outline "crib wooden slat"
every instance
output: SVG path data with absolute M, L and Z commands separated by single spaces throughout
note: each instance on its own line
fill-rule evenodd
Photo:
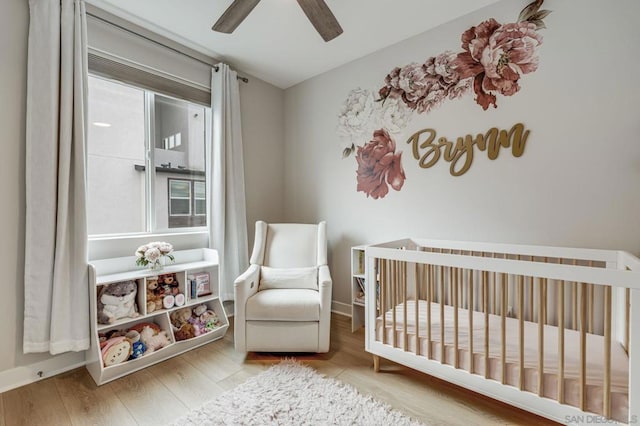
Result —
M 402 287 L 403 309 L 403 347 L 404 351 L 409 351 L 409 342 L 407 326 L 408 325 L 407 292 L 407 263 L 403 261 L 399 264 L 401 265 L 400 271 Z
M 572 329 L 577 331 L 578 327 L 577 323 L 578 321 L 578 300 L 577 289 L 578 283 L 573 281 L 571 285 L 572 315 Z M 573 265 L 576 266 L 576 259 L 573 260 Z
M 604 367 L 603 401 L 603 415 L 608 418 L 611 416 L 611 405 L 610 401 L 611 385 L 611 348 L 612 332 L 611 328 L 612 324 L 611 299 L 612 290 L 611 286 L 605 286 L 604 290 Z
M 485 378 L 489 379 L 489 354 L 489 290 L 489 286 L 488 279 L 489 273 L 486 271 L 482 271 L 483 304 L 484 316 L 484 349 L 485 355 L 484 364 L 485 374 Z
M 564 403 L 564 356 L 565 352 L 564 347 L 564 338 L 565 330 L 564 332 L 565 313 L 564 306 L 565 302 L 564 293 L 564 281 L 557 281 L 558 293 L 557 297 L 558 307 L 557 306 L 558 313 L 558 362 L 557 399 L 560 404 Z
M 415 343 L 415 348 L 414 352 L 416 355 L 420 355 L 420 346 L 419 337 L 420 333 L 419 312 L 420 288 L 420 284 L 425 282 L 425 276 L 424 272 L 425 266 L 424 264 L 418 265 L 416 262 L 415 267 L 415 295 L 414 299 L 415 303 L 414 315 L 415 333 L 414 339 Z
M 386 299 L 385 294 L 387 290 L 387 281 L 386 277 L 387 271 L 387 259 L 378 259 L 380 270 L 380 302 L 382 322 L 382 343 L 386 344 L 387 341 L 386 336 L 386 314 L 387 310 L 386 305 Z
M 459 339 L 458 335 L 459 331 L 459 322 L 458 289 L 458 283 L 459 285 L 458 276 L 458 268 L 455 268 L 453 276 L 452 286 L 453 288 L 453 295 L 454 317 L 454 366 L 456 369 L 459 368 Z
M 502 384 L 506 384 L 506 321 L 507 299 L 507 274 L 502 273 L 501 276 L 501 380 Z
M 440 265 L 440 295 L 439 299 L 440 303 L 440 352 L 441 350 L 440 359 L 441 364 L 445 364 L 445 357 L 446 353 L 445 346 L 445 329 L 444 306 L 445 282 L 444 271 L 444 267 Z
M 548 324 L 548 297 L 547 293 L 548 285 L 548 281 L 545 277 L 545 279 L 541 280 L 541 284 L 543 293 L 542 304 L 542 321 L 544 325 Z
M 520 390 L 524 390 L 525 385 L 524 368 L 524 342 L 525 338 L 524 331 L 524 278 L 522 275 L 518 275 L 518 307 L 519 329 L 519 386 Z
M 397 346 L 397 334 L 396 330 L 397 322 L 397 294 L 398 290 L 397 269 L 397 261 L 393 260 L 391 263 L 391 274 L 392 294 L 392 298 L 391 302 L 392 306 L 392 344 L 395 349 Z
M 453 304 L 453 287 L 452 283 L 453 279 L 453 267 L 448 267 L 448 295 L 447 304 L 452 306 Z M 449 250 L 449 254 L 453 254 L 453 250 Z
M 585 411 L 586 407 L 586 355 L 587 357 L 586 348 L 586 307 L 587 309 L 586 298 L 587 288 L 585 283 L 581 283 L 580 286 L 579 321 L 580 337 L 580 375 L 579 404 L 581 410 Z
M 545 304 L 543 312 L 543 316 L 542 320 L 545 325 L 548 324 L 548 320 L 547 313 L 548 312 L 547 305 L 548 299 L 547 301 L 546 294 L 546 290 L 548 286 L 548 280 L 549 279 L 545 278 L 542 281 L 543 290 L 545 293 L 544 304 Z M 543 257 L 544 263 L 548 263 L 548 257 Z
M 469 372 L 473 374 L 474 372 L 474 359 L 473 336 L 473 328 L 474 300 L 473 277 L 473 270 L 469 270 L 468 289 L 468 304 L 469 332 Z
M 534 320 L 534 278 L 532 277 L 527 277 L 526 280 L 528 281 L 529 295 L 529 321 L 533 322 Z M 531 256 L 529 260 L 533 261 L 533 256 Z
M 538 396 L 542 397 L 544 392 L 544 324 L 542 320 L 544 314 L 543 309 L 546 302 L 543 292 L 542 280 L 538 279 L 538 328 Z
M 492 308 L 492 312 L 494 315 L 497 314 L 497 273 L 493 272 L 492 288 L 493 292 Z M 495 258 L 495 253 L 492 253 L 492 258 Z
M 594 299 L 595 284 L 589 284 L 588 289 L 589 289 L 588 298 L 589 307 L 588 330 L 589 334 L 594 332 Z M 593 268 L 593 262 L 591 259 L 588 266 Z M 626 323 L 624 324 L 628 324 L 628 317 Z M 625 345 L 625 349 L 629 346 Z M 628 326 L 627 329 L 628 331 Z
M 429 280 L 429 287 L 427 293 L 427 358 L 432 360 L 432 347 L 431 345 L 432 337 L 431 304 L 433 300 L 433 285 L 434 279 L 433 274 L 435 269 L 433 265 L 429 264 L 427 267 L 428 278 Z

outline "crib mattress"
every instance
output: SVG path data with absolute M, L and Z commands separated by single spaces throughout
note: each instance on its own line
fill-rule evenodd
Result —
M 603 401 L 604 336 L 587 334 L 586 383 L 586 411 L 601 414 Z M 613 342 L 611 354 L 611 400 L 612 418 L 626 423 L 628 415 L 628 357 L 622 346 Z M 454 365 L 454 307 L 444 305 L 444 335 L 445 357 L 441 359 L 440 303 L 431 303 L 431 358 L 446 364 Z M 427 357 L 427 309 L 429 302 L 422 300 L 416 301 L 406 301 L 406 316 L 407 350 L 414 353 L 418 347 L 420 355 Z M 565 357 L 564 374 L 565 386 L 564 399 L 566 404 L 579 406 L 579 353 L 580 335 L 578 331 L 565 329 Z M 558 363 L 558 327 L 549 325 L 544 325 L 544 377 L 543 396 L 557 400 Z M 525 390 L 538 393 L 538 323 L 524 321 L 524 344 Z M 506 383 L 517 387 L 519 383 L 519 319 L 506 317 Z M 502 345 L 501 330 L 501 316 L 489 314 L 489 378 L 501 381 L 501 349 Z M 485 375 L 485 313 L 473 311 L 473 374 Z M 393 332 L 393 310 L 387 311 L 385 317 L 386 343 L 404 350 L 405 338 L 405 304 L 398 304 L 395 310 L 396 326 Z M 458 366 L 468 371 L 470 363 L 469 348 L 469 310 L 458 308 Z M 378 317 L 376 323 L 376 340 L 382 341 L 382 318 Z M 417 328 L 415 318 L 416 306 L 419 314 Z M 416 339 L 416 329 L 419 333 Z

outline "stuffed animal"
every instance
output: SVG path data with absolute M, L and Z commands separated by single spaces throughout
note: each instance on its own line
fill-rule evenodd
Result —
M 203 304 L 200 304 L 193 308 L 193 314 L 197 317 L 198 317 L 207 311 L 207 305 Z
M 140 341 L 145 344 L 146 349 L 146 353 L 151 353 L 168 345 L 172 343 L 167 334 L 166 331 L 162 331 L 158 332 L 153 328 L 149 326 L 144 326 L 140 334 Z
M 170 313 L 170 317 L 172 325 L 177 329 L 180 329 L 184 324 L 188 323 L 192 315 L 192 309 L 187 307 L 187 308 L 178 309 Z
M 110 324 L 120 318 L 129 317 L 134 318 L 138 316 L 136 301 L 137 285 L 135 281 L 125 281 L 101 286 L 98 295 L 97 317 L 100 324 Z
M 219 322 L 217 315 L 213 310 L 207 310 L 198 317 L 200 322 L 203 324 L 206 331 L 210 331 L 216 328 Z
M 146 283 L 146 300 L 147 314 L 151 313 L 158 310 L 162 309 L 162 297 L 158 294 L 157 290 L 159 286 L 157 277 L 153 277 L 151 278 L 147 278 Z
M 140 333 L 135 330 L 130 330 L 126 333 L 126 337 L 132 344 L 132 348 L 131 353 L 129 357 L 129 360 L 138 358 L 144 355 L 146 348 L 145 344 L 140 340 Z
M 180 341 L 189 339 L 194 337 L 197 335 L 196 332 L 195 326 L 189 323 L 186 323 L 178 330 L 174 332 L 175 337 L 176 341 Z
M 132 352 L 132 342 L 122 335 L 117 337 L 114 337 L 107 340 L 103 343 L 101 343 L 101 355 L 105 367 L 121 363 L 129 359 Z
M 158 284 L 162 287 L 164 291 L 164 295 L 172 295 L 174 296 L 180 293 L 179 288 L 179 283 L 177 277 L 175 273 L 171 274 L 166 274 L 158 276 Z
M 151 322 L 141 322 L 129 328 L 129 331 L 137 331 L 139 334 L 145 327 L 149 327 L 151 328 L 157 333 L 158 333 L 162 330 L 158 324 Z

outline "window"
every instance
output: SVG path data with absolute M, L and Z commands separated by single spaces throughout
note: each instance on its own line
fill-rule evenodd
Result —
M 206 199 L 205 182 L 201 181 L 194 181 L 193 185 L 194 191 L 193 190 L 194 196 L 194 215 L 199 216 L 206 216 Z
M 96 76 L 90 75 L 88 99 L 89 110 L 88 153 L 88 218 L 90 235 L 155 232 L 181 228 L 203 227 L 207 225 L 207 198 L 205 182 L 207 164 L 205 156 L 211 117 L 210 108 Z
M 169 227 L 201 226 L 206 225 L 206 203 L 205 182 L 198 180 L 175 179 L 171 178 L 168 181 L 169 188 L 168 192 L 169 196 Z
M 191 209 L 192 199 L 191 182 L 184 180 L 169 179 L 169 216 L 191 216 Z

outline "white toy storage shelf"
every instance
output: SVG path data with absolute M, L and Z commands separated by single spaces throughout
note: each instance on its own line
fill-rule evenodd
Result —
M 176 261 L 157 271 L 135 267 L 135 256 L 92 261 L 89 266 L 90 284 L 91 345 L 87 357 L 87 368 L 96 383 L 100 385 L 121 377 L 202 345 L 221 338 L 225 335 L 229 325 L 227 317 L 219 297 L 219 276 L 217 251 L 207 248 L 173 252 Z M 99 334 L 115 330 L 127 330 L 141 323 L 154 323 L 167 334 L 170 343 L 164 347 L 153 352 L 147 353 L 140 357 L 105 367 L 100 347 Z M 137 297 L 138 316 L 134 317 L 121 318 L 110 324 L 99 324 L 97 318 L 97 299 L 101 286 L 125 281 L 134 281 L 137 286 Z M 171 323 L 169 313 L 187 307 L 194 307 L 204 304 L 218 316 L 218 323 L 211 331 L 185 340 L 176 340 L 175 329 Z M 175 274 L 179 285 L 179 292 L 185 296 L 185 305 L 147 312 L 147 281 L 166 274 Z M 202 273 L 209 273 L 210 294 L 191 298 L 187 277 Z

